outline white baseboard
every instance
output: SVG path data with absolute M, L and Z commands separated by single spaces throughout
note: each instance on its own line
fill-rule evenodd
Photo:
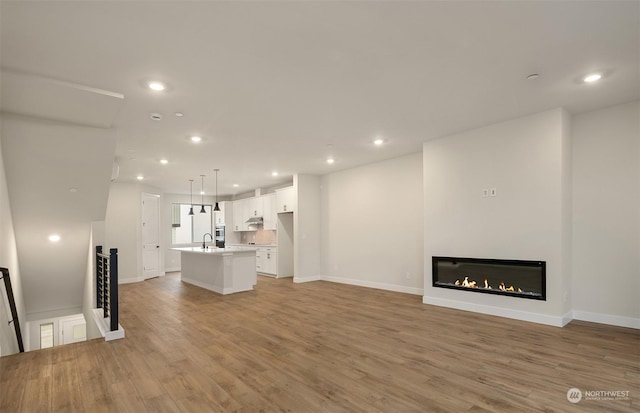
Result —
M 636 318 L 598 313 L 596 313 L 574 310 L 573 313 L 573 319 L 578 320 L 624 327 L 636 329 L 640 329 L 640 319 Z
M 302 283 L 315 281 L 319 281 L 321 280 L 321 276 L 319 275 L 308 277 L 303 277 L 295 276 L 294 274 L 293 281 L 295 283 Z
M 181 271 L 181 267 L 173 267 L 169 268 L 165 268 L 165 275 L 166 273 L 175 272 L 179 272 Z
M 118 284 L 123 284 L 134 283 L 144 281 L 144 279 L 139 278 L 135 277 L 137 278 L 119 278 L 118 280 Z
M 326 281 L 372 288 L 390 291 L 412 294 L 417 295 L 424 295 L 424 290 L 420 288 L 410 287 L 391 284 L 362 280 L 331 276 L 325 276 L 321 276 L 321 280 Z
M 501 307 L 496 307 L 452 300 L 433 297 L 423 296 L 423 303 L 433 305 L 450 308 L 503 317 L 542 324 L 558 327 L 562 327 L 572 320 L 570 312 L 560 317 L 509 309 Z
M 105 341 L 109 341 L 117 339 L 121 339 L 125 337 L 125 330 L 119 322 L 118 325 L 118 330 L 114 331 L 110 331 L 109 320 L 103 317 L 103 310 L 99 308 L 97 309 L 92 309 L 95 322 L 101 334 L 105 339 Z

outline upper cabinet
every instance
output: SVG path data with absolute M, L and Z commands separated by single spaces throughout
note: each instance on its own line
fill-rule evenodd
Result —
M 233 231 L 245 231 L 245 220 L 243 219 L 244 215 L 243 210 L 244 204 L 243 200 L 233 201 Z
M 263 230 L 276 230 L 277 228 L 276 200 L 276 194 L 268 194 L 261 197 L 263 212 Z
M 254 217 L 262 217 L 264 214 L 264 208 L 263 195 L 258 197 L 250 198 L 246 201 L 248 201 L 248 208 L 249 218 Z
M 294 189 L 293 187 L 289 187 L 282 189 L 276 190 L 276 212 L 279 213 L 295 212 L 296 208 L 296 199 Z
M 255 231 L 259 229 L 270 230 L 277 230 L 277 213 L 294 212 L 296 208 L 294 188 L 289 186 L 289 188 L 279 189 L 274 193 L 233 201 L 230 205 L 226 205 L 227 209 L 232 208 L 233 212 L 233 220 L 232 231 Z M 262 226 L 254 225 L 248 225 L 246 221 L 258 217 L 263 217 L 263 222 Z M 226 220 L 227 227 L 231 226 L 230 218 Z M 215 224 L 218 225 L 217 219 Z

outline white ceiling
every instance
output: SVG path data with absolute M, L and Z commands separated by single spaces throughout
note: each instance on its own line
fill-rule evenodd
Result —
M 85 2 L 1 2 L 1 64 L 5 72 L 28 73 L 125 95 L 114 121 L 121 181 L 135 181 L 136 174 L 144 174 L 146 183 L 176 194 L 188 192 L 188 181 L 207 173 L 206 190 L 213 193 L 213 168 L 219 168 L 219 195 L 232 194 L 290 179 L 293 173 L 323 174 L 421 150 L 421 142 L 472 128 L 560 106 L 575 114 L 640 98 L 640 2 L 521 1 L 517 2 L 186 2 L 131 2 L 109 1 Z M 166 82 L 170 89 L 159 94 L 144 87 L 150 79 Z M 596 84 L 585 84 L 579 79 L 593 71 L 603 72 L 604 78 Z M 195 133 L 205 139 L 197 146 L 186 139 Z M 370 144 L 377 135 L 387 140 L 382 148 Z M 161 122 L 149 120 L 151 111 L 165 115 Z M 333 166 L 324 162 L 330 154 L 337 159 Z M 541 74 L 536 80 L 525 79 L 531 73 Z M 169 158 L 169 165 L 159 165 L 160 158 Z M 10 105 L 2 101 L 2 110 L 11 111 Z M 272 170 L 280 171 L 278 179 L 271 176 Z M 175 111 L 184 112 L 185 116 L 177 119 Z

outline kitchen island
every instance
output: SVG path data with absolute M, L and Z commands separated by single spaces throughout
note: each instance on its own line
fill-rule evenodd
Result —
M 222 294 L 230 294 L 245 291 L 251 291 L 257 282 L 256 269 L 256 249 L 245 247 L 211 248 L 204 249 L 200 247 L 187 247 L 183 248 L 171 248 L 181 252 L 181 280 L 188 283 Z

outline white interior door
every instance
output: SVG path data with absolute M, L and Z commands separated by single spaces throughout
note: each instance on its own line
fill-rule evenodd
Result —
M 61 335 L 60 340 L 61 344 L 68 344 L 82 341 L 86 341 L 86 323 L 84 317 L 72 319 L 65 320 L 61 320 Z
M 159 208 L 159 195 L 142 193 L 142 253 L 143 275 L 144 279 L 155 277 L 160 275 L 160 261 Z

